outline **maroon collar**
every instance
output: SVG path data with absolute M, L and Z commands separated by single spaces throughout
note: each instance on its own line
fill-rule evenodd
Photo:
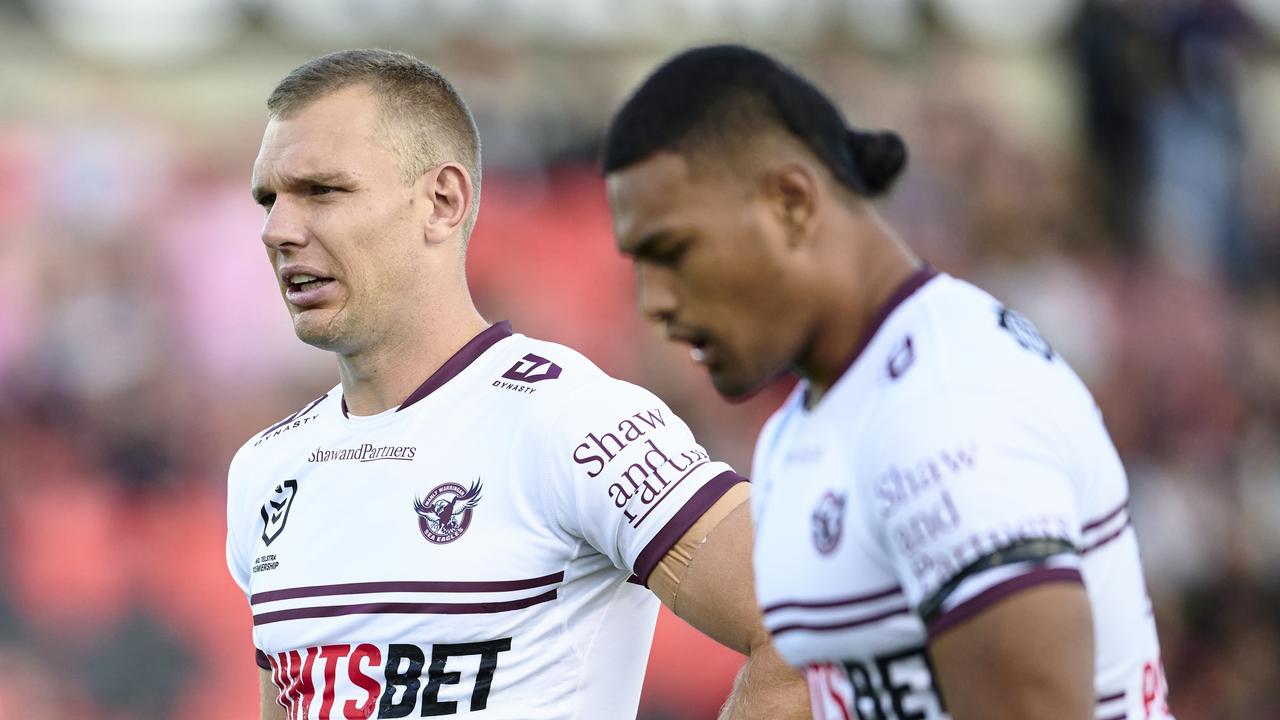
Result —
M 509 321 L 501 321 L 490 326 L 476 336 L 456 352 L 416 389 L 408 397 L 396 410 L 402 411 L 441 387 L 460 373 L 493 345 L 504 338 L 511 336 L 513 332 Z M 341 408 L 344 416 L 349 416 L 344 396 L 341 402 Z
M 858 344 L 837 376 L 836 382 L 844 376 L 861 355 L 892 312 L 929 281 L 938 274 L 934 268 L 926 263 L 902 282 L 881 305 L 868 324 Z

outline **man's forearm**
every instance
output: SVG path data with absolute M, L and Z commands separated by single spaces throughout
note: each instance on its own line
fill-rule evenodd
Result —
M 719 720 L 785 720 L 811 718 L 807 687 L 803 677 L 783 661 L 768 642 L 753 646 L 751 653 L 736 678 L 732 692 L 719 714 Z

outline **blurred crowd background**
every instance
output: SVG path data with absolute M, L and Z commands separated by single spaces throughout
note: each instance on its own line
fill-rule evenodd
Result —
M 786 387 L 736 407 L 720 402 L 695 366 L 636 316 L 630 267 L 615 254 L 595 157 L 603 124 L 628 90 L 662 57 L 692 43 L 741 40 L 775 52 L 830 89 L 855 124 L 898 129 L 912 150 L 909 172 L 883 210 L 902 236 L 938 268 L 981 284 L 1030 317 L 1091 387 L 1131 473 L 1134 519 L 1158 616 L 1174 711 L 1184 720 L 1280 718 L 1280 225 L 1280 3 L 1274 0 L 712 0 L 0 0 L 0 719 L 239 720 L 257 715 L 248 605 L 226 575 L 223 557 L 225 468 L 238 444 L 336 383 L 333 360 L 295 340 L 260 243 L 261 212 L 248 197 L 249 173 L 265 119 L 264 98 L 281 75 L 311 56 L 343 47 L 380 46 L 413 52 L 442 68 L 472 104 L 484 141 L 485 193 L 470 258 L 471 284 L 488 319 L 510 319 L 518 331 L 571 344 L 613 373 L 655 389 L 714 452 L 746 472 L 755 433 Z M 711 719 L 741 661 L 664 614 L 646 682 L 643 719 Z

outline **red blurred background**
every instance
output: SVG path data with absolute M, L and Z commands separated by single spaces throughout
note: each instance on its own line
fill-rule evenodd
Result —
M 2 1 L 0 11 L 0 719 L 250 718 L 257 699 L 248 608 L 223 567 L 225 469 L 236 446 L 335 383 L 331 358 L 295 340 L 259 243 L 260 213 L 248 196 L 248 178 L 273 82 L 305 58 L 341 47 L 379 45 L 413 52 L 441 67 L 473 105 L 485 145 L 485 195 L 468 265 L 472 286 L 485 317 L 578 348 L 611 373 L 652 388 L 686 419 L 709 450 L 747 472 L 753 436 L 786 387 L 737 407 L 722 403 L 694 365 L 636 317 L 630 267 L 615 254 L 594 155 L 607 114 L 652 64 L 685 44 L 724 39 L 747 40 L 787 58 L 833 92 L 855 123 L 898 128 L 912 149 L 911 168 L 883 210 L 904 238 L 941 270 L 976 281 L 1031 317 L 1092 388 L 1130 472 L 1135 523 L 1160 624 L 1174 710 L 1183 718 L 1280 718 L 1280 271 L 1280 12 L 1267 0 L 919 0 L 675 0 L 622 6 L 602 0 L 415 3 L 324 0 Z M 655 642 L 640 715 L 648 720 L 711 719 L 742 660 L 664 614 Z

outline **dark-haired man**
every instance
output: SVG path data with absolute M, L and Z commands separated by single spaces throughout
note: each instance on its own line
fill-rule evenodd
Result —
M 1127 509 L 1125 473 L 1088 391 L 1028 321 L 976 287 L 928 268 L 898 240 L 872 207 L 905 166 L 906 148 L 896 134 L 849 129 L 837 109 L 816 87 L 768 56 L 740 46 L 714 46 L 683 52 L 657 69 L 619 110 L 607 135 L 604 162 L 618 245 L 635 260 L 641 309 L 706 367 L 716 388 L 728 398 L 747 396 L 789 370 L 803 379 L 760 434 L 754 463 L 757 591 L 774 644 L 786 659 L 807 673 L 815 718 L 1124 720 L 1168 717 L 1157 638 Z
M 270 117 L 253 171 L 253 195 L 266 212 L 262 238 L 299 338 L 336 355 L 341 384 L 249 440 L 236 455 L 229 473 L 227 558 L 230 571 L 252 605 L 264 718 L 467 717 L 593 720 L 634 716 L 660 598 L 691 625 L 751 657 L 725 718 L 797 717 L 805 712 L 804 683 L 772 653 L 751 593 L 748 488 L 725 464 L 713 461 L 680 420 L 652 393 L 609 377 L 571 349 L 513 333 L 508 323 L 488 324 L 475 309 L 464 276 L 465 245 L 477 210 L 480 178 L 479 139 L 465 103 L 445 78 L 415 57 L 368 49 L 331 54 L 294 69 L 267 101 Z

